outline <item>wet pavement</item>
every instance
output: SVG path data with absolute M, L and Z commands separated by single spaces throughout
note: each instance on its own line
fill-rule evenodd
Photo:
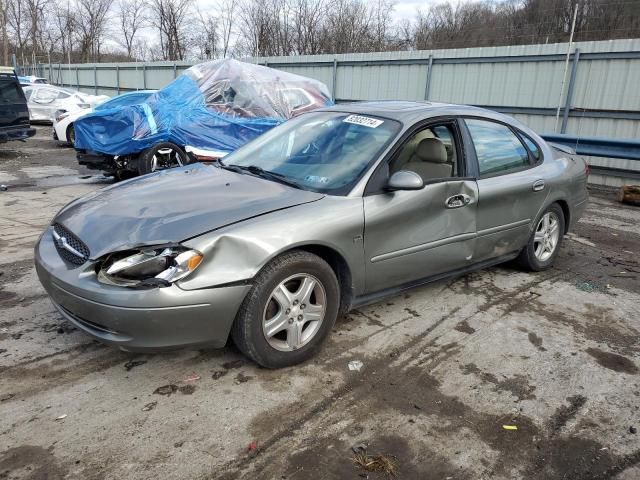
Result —
M 640 208 L 618 205 L 611 194 L 593 191 L 586 215 L 564 242 L 555 268 L 533 275 L 508 264 L 439 282 L 354 311 L 338 321 L 327 344 L 317 358 L 301 366 L 275 371 L 261 369 L 242 357 L 232 345 L 220 350 L 192 350 L 149 355 L 126 354 L 92 341 L 56 313 L 37 280 L 32 263 L 32 246 L 58 209 L 72 199 L 108 184 L 111 180 L 78 167 L 72 150 L 55 145 L 49 127 L 39 127 L 38 136 L 25 143 L 0 145 L 0 183 L 9 187 L 0 193 L 0 461 L 0 479 L 216 479 L 383 479 L 390 474 L 368 471 L 362 467 L 382 454 L 398 479 L 640 479 L 640 436 L 634 432 L 640 425 Z M 364 463 L 351 447 L 364 444 Z M 359 372 L 347 368 L 354 359 L 364 363 Z

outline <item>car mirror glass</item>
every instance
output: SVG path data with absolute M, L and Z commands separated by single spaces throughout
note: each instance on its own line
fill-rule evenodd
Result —
M 424 183 L 420 175 L 412 171 L 406 170 L 400 170 L 391 175 L 387 184 L 387 190 L 393 191 L 398 190 L 418 190 L 424 188 Z

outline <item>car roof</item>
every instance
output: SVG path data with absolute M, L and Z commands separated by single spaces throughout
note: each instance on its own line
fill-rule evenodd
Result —
M 337 111 L 357 114 L 378 116 L 399 121 L 408 125 L 429 117 L 444 116 L 476 116 L 489 118 L 513 124 L 519 123 L 512 118 L 494 111 L 474 106 L 433 102 L 401 101 L 390 100 L 388 101 L 370 101 L 343 103 L 320 109 L 324 111 Z
M 4 66 L 0 66 L 0 73 L 7 74 L 14 74 L 15 72 L 13 68 L 11 67 Z

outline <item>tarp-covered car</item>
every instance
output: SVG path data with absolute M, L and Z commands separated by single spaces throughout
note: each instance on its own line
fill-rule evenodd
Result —
M 208 62 L 191 67 L 167 86 L 137 105 L 91 113 L 75 122 L 75 145 L 80 163 L 94 169 L 100 169 L 120 176 L 133 173 L 143 174 L 189 163 L 190 159 L 183 149 L 187 146 L 213 153 L 218 158 L 231 152 L 275 126 L 301 113 L 333 104 L 328 89 L 322 82 L 282 71 L 229 59 Z

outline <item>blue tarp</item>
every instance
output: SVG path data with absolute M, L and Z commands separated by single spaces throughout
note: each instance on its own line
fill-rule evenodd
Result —
M 138 153 L 160 142 L 170 141 L 182 147 L 188 146 L 227 153 L 231 152 L 268 130 L 299 113 L 332 104 L 328 90 L 323 83 L 308 78 L 261 66 L 225 59 L 200 64 L 188 69 L 170 84 L 139 104 L 93 112 L 82 117 L 75 122 L 75 148 L 112 155 L 124 155 Z

